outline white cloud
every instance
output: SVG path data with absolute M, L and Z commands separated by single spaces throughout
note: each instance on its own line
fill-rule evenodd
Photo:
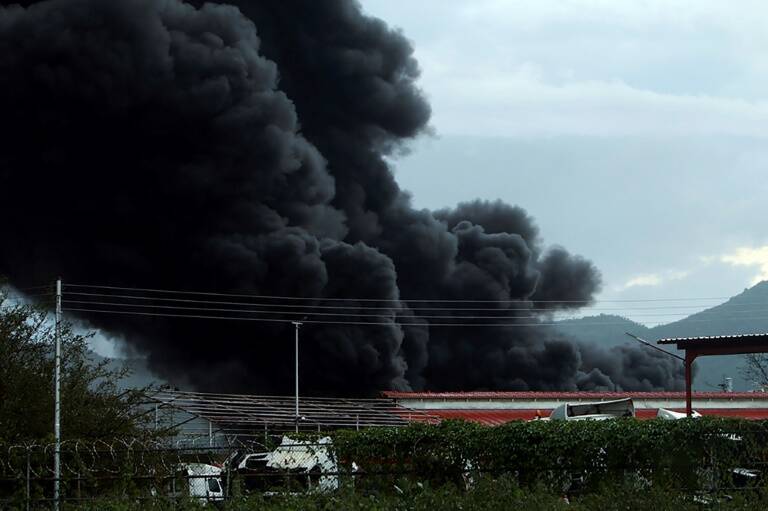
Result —
M 656 286 L 660 285 L 662 281 L 661 277 L 657 274 L 643 274 L 634 277 L 630 279 L 624 284 L 623 288 L 625 289 L 635 287 L 639 287 Z
M 735 266 L 750 267 L 754 267 L 757 271 L 752 280 L 752 285 L 756 284 L 764 280 L 768 280 L 768 245 L 757 247 L 740 247 L 733 252 L 722 256 L 720 260 L 725 263 Z
M 656 273 L 646 273 L 637 275 L 627 280 L 619 290 L 625 290 L 638 287 L 657 287 L 670 281 L 681 280 L 687 277 L 691 273 L 687 271 L 672 270 Z
M 426 141 L 415 154 L 398 162 L 398 181 L 413 192 L 421 207 L 442 207 L 474 196 L 523 204 L 536 217 L 546 237 L 592 259 L 603 272 L 606 284 L 603 296 L 618 299 L 655 298 L 667 292 L 677 296 L 727 296 L 742 289 L 754 272 L 766 274 L 764 263 L 730 253 L 731 248 L 754 246 L 766 230 L 760 222 L 768 208 L 760 199 L 768 190 L 764 176 L 768 169 L 768 58 L 768 32 L 764 27 L 768 6 L 764 0 L 641 0 L 361 0 L 367 11 L 400 28 L 412 41 L 423 72 L 420 83 L 433 107 L 433 124 L 441 138 Z M 677 279 L 663 268 L 684 268 L 691 274 Z
M 422 85 L 433 105 L 435 127 L 442 134 L 509 136 L 545 136 L 720 135 L 765 137 L 768 132 L 768 103 L 764 86 L 768 79 L 768 35 L 763 26 L 768 4 L 758 0 L 745 0 L 736 4 L 713 0 L 646 0 L 642 2 L 607 0 L 440 0 L 404 1 L 364 0 L 365 8 L 403 30 L 412 39 L 423 70 Z
M 476 72 L 469 76 L 456 76 L 434 95 L 436 102 L 444 107 L 435 111 L 434 120 L 440 132 L 465 135 L 526 136 L 554 136 L 567 135 L 590 136 L 663 136 L 728 135 L 760 137 L 768 137 L 768 101 L 753 101 L 697 95 L 672 95 L 634 88 L 621 81 L 572 81 L 557 85 L 546 83 L 529 63 L 512 72 L 485 73 L 483 80 L 478 82 Z

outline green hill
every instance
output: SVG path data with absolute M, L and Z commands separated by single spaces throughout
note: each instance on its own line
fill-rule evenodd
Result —
M 674 322 L 649 328 L 619 316 L 611 315 L 590 316 L 576 320 L 561 321 L 556 328 L 563 333 L 585 342 L 593 342 L 606 347 L 635 342 L 625 335 L 626 331 L 650 341 L 655 341 L 662 338 L 756 333 L 768 332 L 768 282 L 762 282 L 721 304 Z M 741 373 L 744 365 L 743 356 L 702 357 L 696 362 L 697 372 L 694 387 L 699 390 L 714 390 L 726 375 L 733 378 L 735 390 L 751 390 L 752 383 L 745 381 Z

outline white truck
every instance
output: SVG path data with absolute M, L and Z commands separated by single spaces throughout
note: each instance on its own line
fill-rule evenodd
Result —
M 222 501 L 226 498 L 222 482 L 222 468 L 214 465 L 202 463 L 186 463 L 177 467 L 176 475 L 171 492 L 173 496 L 188 498 L 204 505 L 210 503 Z
M 617 400 L 570 404 L 566 403 L 560 405 L 551 412 L 550 416 L 550 420 L 603 420 L 624 417 L 635 417 L 635 410 L 633 402 L 631 398 L 626 398 Z
M 331 453 L 331 437 L 325 437 L 312 442 L 292 439 L 284 435 L 280 444 L 273 451 L 245 454 L 231 460 L 233 471 L 242 478 L 246 491 L 260 491 L 267 495 L 276 493 L 316 491 L 333 491 L 339 488 L 338 466 Z

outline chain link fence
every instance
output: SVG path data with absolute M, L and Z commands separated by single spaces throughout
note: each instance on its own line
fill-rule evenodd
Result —
M 479 454 L 471 456 L 452 450 L 444 444 L 432 446 L 417 442 L 410 445 L 379 446 L 370 453 L 339 449 L 329 437 L 306 440 L 285 435 L 254 441 L 236 442 L 226 446 L 196 446 L 185 443 L 124 439 L 104 441 L 66 441 L 61 446 L 61 502 L 70 504 L 106 499 L 139 502 L 147 500 L 189 500 L 220 505 L 230 499 L 256 494 L 266 496 L 329 493 L 348 490 L 374 495 L 395 493 L 411 485 L 437 486 L 448 484 L 468 491 L 482 478 L 512 478 L 522 487 L 545 486 L 557 494 L 576 495 L 607 481 L 641 489 L 665 483 L 699 498 L 736 492 L 762 492 L 765 488 L 764 472 L 766 461 L 747 452 L 722 463 L 716 451 L 671 463 L 610 460 L 608 450 L 591 457 L 590 462 L 557 454 L 520 465 L 511 459 L 506 464 Z M 0 445 L 0 509 L 51 509 L 52 503 L 54 444 Z M 739 439 L 734 435 L 730 440 L 738 448 Z

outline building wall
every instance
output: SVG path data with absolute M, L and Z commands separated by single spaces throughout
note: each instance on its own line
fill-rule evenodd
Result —
M 387 392 L 386 396 L 394 399 L 398 405 L 406 409 L 418 410 L 445 419 L 462 419 L 494 425 L 515 420 L 529 420 L 539 417 L 548 417 L 552 410 L 561 404 L 606 401 L 632 397 L 637 417 L 643 419 L 655 417 L 659 408 L 677 411 L 685 411 L 685 393 L 556 393 L 546 392 L 480 393 L 421 393 Z M 695 393 L 693 397 L 693 408 L 703 415 L 726 416 L 753 419 L 768 419 L 768 393 Z M 405 412 L 400 412 L 403 417 Z

